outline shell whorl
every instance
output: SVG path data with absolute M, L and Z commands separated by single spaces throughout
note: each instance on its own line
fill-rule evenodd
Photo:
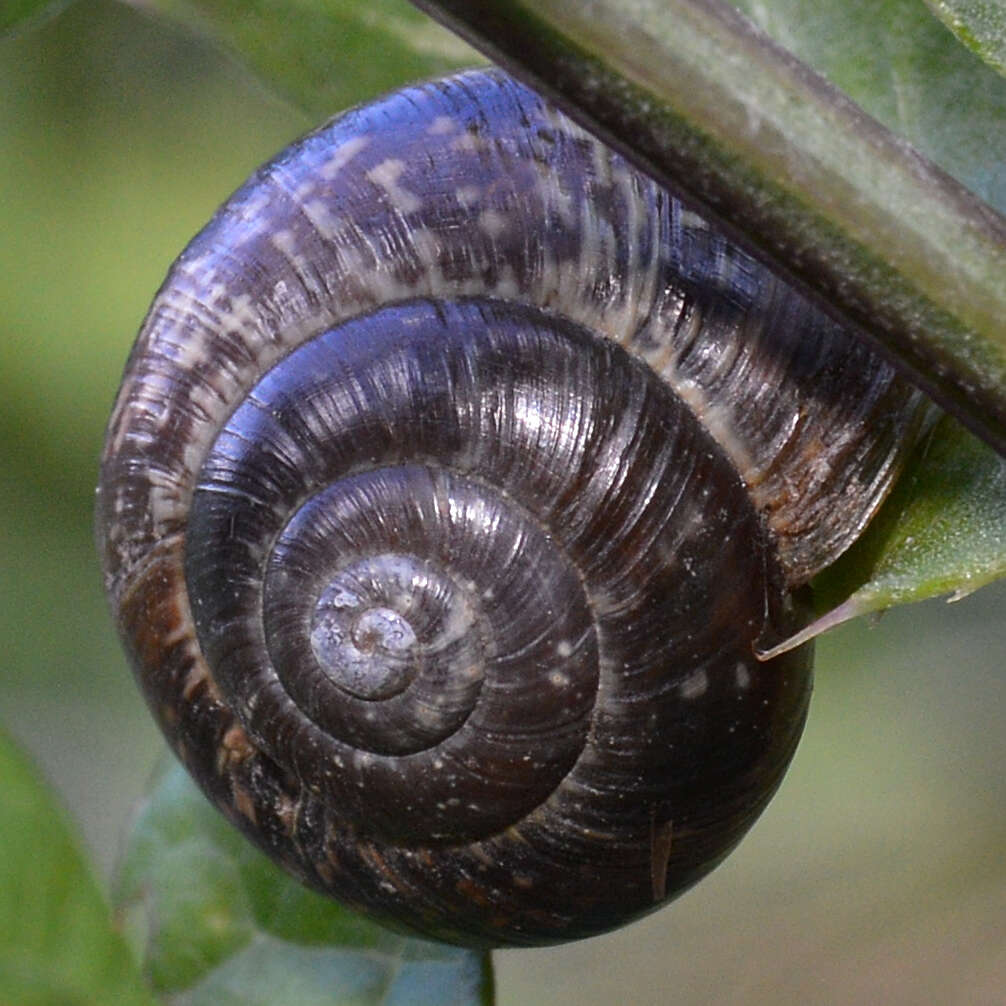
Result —
M 887 367 L 668 194 L 504 74 L 478 72 L 411 89 L 350 113 L 294 145 L 237 192 L 178 260 L 149 312 L 126 370 L 103 456 L 98 522 L 108 589 L 141 684 L 170 741 L 211 798 L 263 847 L 304 880 L 391 920 L 453 940 L 489 944 L 548 942 L 596 933 L 649 910 L 711 869 L 747 830 L 775 788 L 798 740 L 810 691 L 808 650 L 762 665 L 752 655 L 756 640 L 792 630 L 802 617 L 796 590 L 854 539 L 886 491 L 922 403 Z

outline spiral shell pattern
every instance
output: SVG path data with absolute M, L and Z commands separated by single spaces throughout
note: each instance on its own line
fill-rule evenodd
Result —
M 601 932 L 652 909 L 714 867 L 746 831 L 775 789 L 799 739 L 811 687 L 808 648 L 763 665 L 753 657 L 757 641 L 794 631 L 803 617 L 800 586 L 853 540 L 886 491 L 923 405 L 890 369 L 645 177 L 504 74 L 477 72 L 412 89 L 351 113 L 297 143 L 238 191 L 178 260 L 143 324 L 110 425 L 99 491 L 99 532 L 108 589 L 136 674 L 169 741 L 212 800 L 258 844 L 304 881 L 390 921 L 457 942 L 492 945 L 552 942 Z

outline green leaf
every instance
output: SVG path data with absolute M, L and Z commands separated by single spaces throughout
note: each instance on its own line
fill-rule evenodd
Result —
M 765 655 L 774 654 L 813 637 L 849 619 L 899 605 L 947 594 L 955 601 L 1006 574 L 1006 461 L 945 416 L 921 444 L 898 485 L 866 532 L 840 560 L 815 581 L 815 602 L 822 615 L 802 633 Z
M 845 0 L 841 3 L 809 4 L 802 0 L 734 0 L 734 5 L 777 42 L 828 79 L 884 125 L 905 139 L 1002 213 L 1006 209 L 1006 82 L 961 47 L 918 0 Z
M 265 81 L 317 119 L 327 118 L 362 100 L 402 85 L 403 81 L 440 75 L 483 61 L 472 49 L 401 0 L 214 0 L 154 0 L 161 11 L 212 34 L 241 56 Z
M 34 27 L 66 6 L 69 0 L 4 0 L 0 7 L 0 37 L 10 31 Z
M 22 1006 L 61 1006 L 151 1003 L 125 941 L 113 926 L 109 911 L 75 837 L 51 794 L 22 753 L 4 733 L 0 732 L 0 1003 Z
M 492 978 L 488 955 L 398 935 L 299 885 L 259 852 L 211 807 L 182 768 L 173 762 L 158 778 L 132 829 L 117 885 L 116 899 L 145 945 L 146 967 L 155 989 L 191 1006 L 296 1003 L 300 1006 L 331 1004 L 475 1004 L 492 1002 Z
M 964 45 L 1001 73 L 1006 72 L 1006 4 L 1001 0 L 926 0 L 928 5 Z

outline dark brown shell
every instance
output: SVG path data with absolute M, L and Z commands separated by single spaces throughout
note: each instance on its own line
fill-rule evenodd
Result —
M 887 490 L 922 404 L 888 367 L 647 178 L 504 74 L 476 72 L 405 91 L 347 115 L 292 146 L 241 189 L 179 258 L 153 305 L 133 351 L 108 432 L 97 515 L 108 590 L 139 680 L 168 739 L 210 797 L 253 839 L 304 881 L 386 919 L 450 940 L 489 945 L 553 942 L 599 933 L 654 908 L 714 867 L 746 831 L 775 789 L 799 739 L 811 687 L 809 649 L 759 664 L 753 647 L 794 630 L 803 619 L 798 589 L 854 540 Z

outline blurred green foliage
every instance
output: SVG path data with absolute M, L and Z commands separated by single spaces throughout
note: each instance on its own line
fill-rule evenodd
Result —
M 336 1002 L 398 1006 L 420 1001 L 441 1006 L 472 1006 L 493 1001 L 490 955 L 398 934 L 310 890 L 290 884 L 290 878 L 216 812 L 180 765 L 171 759 L 143 804 L 117 876 L 115 903 L 132 905 L 151 942 L 146 961 L 153 986 L 163 994 L 184 992 L 190 1006 L 295 1004 L 299 1006 L 329 1006 Z
M 1006 73 L 1006 4 L 1001 0 L 925 0 L 928 6 L 964 44 L 1001 73 Z
M 997 209 L 1006 212 L 1006 174 L 1001 170 L 1006 153 L 1006 110 L 1003 103 L 1004 81 L 956 40 L 919 0 L 847 0 L 834 4 L 816 4 L 801 0 L 733 0 L 733 4 L 777 41 L 848 94 L 872 115 Z
M 63 816 L 23 755 L 0 732 L 0 832 L 3 836 L 3 855 L 0 859 L 0 997 L 19 1006 L 99 1002 L 113 998 L 122 1006 L 144 1006 L 149 1002 L 123 937 L 112 929 L 107 905 L 88 862 L 82 856 Z
M 4 643 L 0 720 L 32 750 L 80 822 L 91 850 L 107 872 L 124 822 L 161 748 L 131 681 L 102 598 L 91 530 L 94 482 L 104 423 L 133 334 L 171 259 L 225 197 L 253 168 L 310 125 L 220 52 L 179 29 L 107 0 L 76 4 L 32 32 L 0 40 L 0 503 L 0 636 Z M 1006 979 L 1006 730 L 1005 588 L 1000 583 L 951 608 L 933 603 L 891 613 L 873 630 L 858 623 L 819 644 L 818 686 L 807 735 L 783 789 L 751 836 L 721 869 L 673 907 L 617 934 L 569 947 L 498 954 L 500 1004 L 679 1003 L 999 1002 Z
M 152 0 L 155 9 L 189 28 L 196 28 L 229 47 L 268 84 L 298 107 L 322 122 L 338 111 L 413 80 L 443 75 L 461 67 L 484 62 L 483 57 L 404 0 L 244 0 Z

